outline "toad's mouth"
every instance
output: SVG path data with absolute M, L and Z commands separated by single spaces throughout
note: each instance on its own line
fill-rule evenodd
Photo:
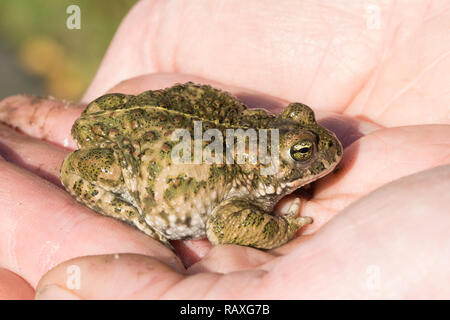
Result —
M 337 163 L 332 166 L 316 175 L 311 177 L 311 179 L 303 180 L 297 180 L 287 183 L 286 184 L 290 191 L 292 192 L 300 188 L 305 188 L 305 186 L 309 186 L 313 183 L 319 180 L 330 173 L 331 172 L 335 169 L 338 163 Z

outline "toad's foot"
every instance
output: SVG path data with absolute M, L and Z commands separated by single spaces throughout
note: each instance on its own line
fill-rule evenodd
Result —
M 225 201 L 215 208 L 210 217 L 207 224 L 207 235 L 209 240 L 214 244 L 235 244 L 255 247 L 262 249 L 271 249 L 279 246 L 285 243 L 295 236 L 296 232 L 302 227 L 313 222 L 311 217 L 304 217 L 296 218 L 292 212 L 283 216 L 275 216 L 265 212 L 260 208 L 242 199 L 230 199 Z M 296 211 L 298 213 L 298 205 Z

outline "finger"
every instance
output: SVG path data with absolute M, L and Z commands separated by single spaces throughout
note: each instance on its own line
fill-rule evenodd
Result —
M 29 300 L 34 298 L 34 291 L 32 287 L 23 279 L 9 270 L 0 267 L 0 300 Z
M 106 255 L 77 258 L 63 263 L 46 274 L 39 282 L 37 289 L 36 299 L 96 299 L 96 297 L 104 297 L 100 299 L 133 299 L 141 297 L 141 291 L 146 289 L 148 283 L 153 283 L 153 289 L 147 299 L 153 299 L 161 295 L 184 277 L 159 261 L 147 256 L 130 254 L 119 254 L 117 255 Z M 99 272 L 93 269 L 102 268 L 105 272 Z M 70 273 L 66 270 L 75 270 Z
M 396 179 L 450 162 L 450 125 L 425 125 L 423 126 L 400 127 L 375 131 L 361 138 L 344 150 L 344 157 L 337 171 L 318 181 L 314 190 L 314 196 L 308 201 L 303 202 L 300 210 L 302 215 L 313 217 L 314 223 L 303 228 L 303 234 L 308 234 L 316 231 L 348 205 L 366 195 L 377 188 Z
M 367 120 L 357 118 L 353 118 L 345 115 L 328 112 L 323 112 L 319 111 L 316 116 L 317 122 L 326 128 L 335 133 L 344 148 L 345 148 L 360 138 L 377 130 L 384 129 L 384 127 Z
M 249 287 L 253 286 L 265 272 L 258 270 L 249 270 L 227 275 L 206 272 L 188 276 L 181 275 L 160 262 L 148 257 L 139 255 L 121 254 L 118 258 L 113 256 L 94 256 L 77 258 L 57 266 L 44 276 L 38 284 L 36 299 L 59 299 L 63 298 L 80 299 L 202 299 L 213 299 L 226 296 L 231 297 L 245 297 Z M 67 286 L 68 280 L 67 269 L 71 266 L 77 266 L 80 282 L 78 288 Z M 227 294 L 223 294 L 221 288 L 223 284 L 228 284 Z
M 228 273 L 252 269 L 256 269 L 262 266 L 276 257 L 277 256 L 268 252 L 253 248 L 234 245 L 219 245 L 213 247 L 203 258 L 186 270 L 188 274 L 196 274 L 202 272 Z
M 8 127 L 0 123 L 0 153 L 4 159 L 30 171 L 55 184 L 61 186 L 59 175 L 61 164 L 68 151 L 53 144 L 20 133 L 15 130 Z
M 183 262 L 184 266 L 187 268 L 196 263 L 202 260 L 213 247 L 211 243 L 206 239 L 192 240 L 176 240 L 170 241 L 176 251 L 178 255 Z
M 84 108 L 83 106 L 71 104 L 67 102 L 53 99 L 34 96 L 22 95 L 17 95 L 3 99 L 0 103 L 0 121 L 5 123 L 10 126 L 19 130 L 28 135 L 51 142 L 64 147 L 72 149 L 76 148 L 76 144 L 70 135 L 71 126 L 75 120 L 81 113 Z
M 344 109 L 363 85 L 383 54 L 383 48 L 387 43 L 393 47 L 396 23 L 390 22 L 402 20 L 402 27 L 405 32 L 418 28 L 413 21 L 403 20 L 402 12 L 406 11 L 413 16 L 423 16 L 424 1 L 416 1 L 412 4 L 399 4 L 393 9 L 388 2 L 376 6 L 380 28 L 367 28 L 367 10 L 371 9 L 370 5 L 348 0 L 340 3 L 311 1 L 305 2 L 286 1 L 268 2 L 235 0 L 224 3 L 218 2 L 207 5 L 202 1 L 181 1 L 176 3 L 159 1 L 140 1 L 129 13 L 122 23 L 111 44 L 92 84 L 85 96 L 84 101 L 88 101 L 123 79 L 154 72 L 178 72 L 191 74 L 242 87 L 256 90 L 292 101 L 300 101 L 319 109 L 337 112 Z
M 64 191 L 52 184 L 35 176 L 31 173 L 2 160 L 0 166 L 0 205 L 2 209 L 0 216 L 0 261 L 1 265 L 18 274 L 35 287 L 39 278 L 54 265 L 77 256 L 108 253 L 127 252 L 146 254 L 151 256 L 177 268 L 182 269 L 179 259 L 162 244 L 150 238 L 136 229 L 112 218 L 108 218 L 95 213 L 78 203 Z

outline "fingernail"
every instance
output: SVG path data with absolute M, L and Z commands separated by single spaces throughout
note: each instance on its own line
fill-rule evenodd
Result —
M 59 286 L 55 285 L 51 285 L 41 289 L 36 293 L 35 298 L 37 300 L 80 300 L 81 298 L 73 293 L 72 291 L 65 289 L 64 289 Z
M 289 209 L 288 210 L 288 214 L 293 216 L 297 216 L 300 208 L 301 200 L 300 198 L 295 198 L 295 199 L 292 203 Z
M 291 201 L 286 201 L 279 209 L 279 213 L 282 215 L 287 215 L 297 217 L 299 212 L 301 201 L 301 199 L 297 197 Z

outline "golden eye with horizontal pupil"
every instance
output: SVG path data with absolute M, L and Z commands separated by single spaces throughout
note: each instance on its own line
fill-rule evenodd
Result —
M 313 148 L 313 142 L 309 140 L 302 140 L 293 145 L 290 150 L 290 154 L 293 159 L 297 161 L 303 161 L 309 159 L 312 154 Z

